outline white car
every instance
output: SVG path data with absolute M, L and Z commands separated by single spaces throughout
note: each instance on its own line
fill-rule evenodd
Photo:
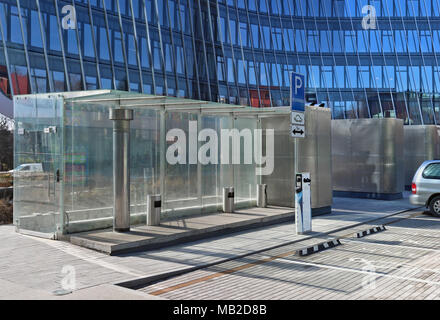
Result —
M 9 173 L 15 174 L 16 173 L 38 173 L 43 172 L 43 168 L 42 163 L 31 163 L 27 164 L 22 164 L 17 167 L 14 169 L 9 171 Z
M 420 166 L 415 175 L 412 182 L 412 194 L 410 197 L 411 204 L 424 206 L 428 208 L 431 214 L 437 217 L 440 217 L 440 161 L 436 160 L 426 161 Z

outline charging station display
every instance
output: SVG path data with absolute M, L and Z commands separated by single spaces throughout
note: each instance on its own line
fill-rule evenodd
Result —
M 296 234 L 304 234 L 310 232 L 312 229 L 311 201 L 311 184 L 310 173 L 300 173 L 296 175 L 295 206 L 295 214 Z

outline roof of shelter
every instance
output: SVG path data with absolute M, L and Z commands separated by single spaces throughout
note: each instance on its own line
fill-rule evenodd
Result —
M 94 95 L 78 96 L 65 99 L 67 103 L 85 103 L 92 104 L 97 103 L 101 104 L 106 103 L 111 107 L 132 108 L 146 108 L 176 112 L 199 112 L 203 114 L 209 114 L 216 115 L 227 114 L 237 116 L 268 116 L 285 115 L 290 113 L 290 107 L 261 108 L 257 108 L 245 106 L 219 103 L 206 101 L 154 95 L 135 93 L 123 91 L 112 90 L 105 93 L 99 93 Z

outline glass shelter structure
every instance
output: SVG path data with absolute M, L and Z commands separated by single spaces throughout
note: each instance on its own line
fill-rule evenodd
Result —
M 150 95 L 105 90 L 96 91 L 27 95 L 14 97 L 16 124 L 14 154 L 15 168 L 21 168 L 14 173 L 14 222 L 18 229 L 51 235 L 76 232 L 111 227 L 113 219 L 113 124 L 109 117 L 109 109 L 114 108 L 128 108 L 134 110 L 134 119 L 131 123 L 130 136 L 130 176 L 131 220 L 133 224 L 145 222 L 146 203 L 148 194 L 162 194 L 162 219 L 181 217 L 190 214 L 216 213 L 221 207 L 223 187 L 234 186 L 236 207 L 255 207 L 257 183 L 261 183 L 261 177 L 256 174 L 256 161 L 245 162 L 244 146 L 249 143 L 260 153 L 262 146 L 258 141 L 255 129 L 261 128 L 261 119 L 267 117 L 288 117 L 290 110 L 286 108 L 273 108 L 261 109 Z M 208 128 L 211 134 L 221 136 L 221 130 L 236 129 L 241 133 L 243 129 L 247 129 L 251 136 L 240 139 L 240 162 L 213 161 L 202 165 L 200 158 L 202 142 L 197 134 Z M 172 149 L 177 139 L 183 139 L 187 148 L 186 152 Z M 172 163 L 175 155 L 184 155 L 177 163 Z M 177 129 L 181 129 L 182 136 L 172 134 Z
M 440 117 L 440 0 L 433 0 L 0 0 L 0 89 L 7 95 L 101 89 L 113 89 L 257 107 L 289 105 L 289 72 L 296 71 L 306 75 L 308 100 L 326 103 L 331 108 L 334 119 L 396 117 L 404 120 L 405 124 L 438 124 Z M 76 26 L 62 27 L 68 12 L 76 12 Z

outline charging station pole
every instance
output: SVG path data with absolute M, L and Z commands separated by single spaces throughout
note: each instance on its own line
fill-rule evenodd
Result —
M 298 139 L 305 138 L 306 129 L 305 116 L 305 79 L 304 75 L 293 72 L 291 74 L 291 92 L 290 96 L 291 100 L 291 135 L 294 139 L 294 144 L 295 192 L 295 214 L 296 234 L 306 234 L 312 230 L 311 205 L 311 190 L 310 186 L 311 184 L 310 173 L 300 173 L 299 168 Z
M 300 235 L 308 233 L 312 230 L 311 207 L 311 197 L 310 186 L 311 184 L 310 173 L 296 173 L 295 198 L 295 213 L 296 233 Z

